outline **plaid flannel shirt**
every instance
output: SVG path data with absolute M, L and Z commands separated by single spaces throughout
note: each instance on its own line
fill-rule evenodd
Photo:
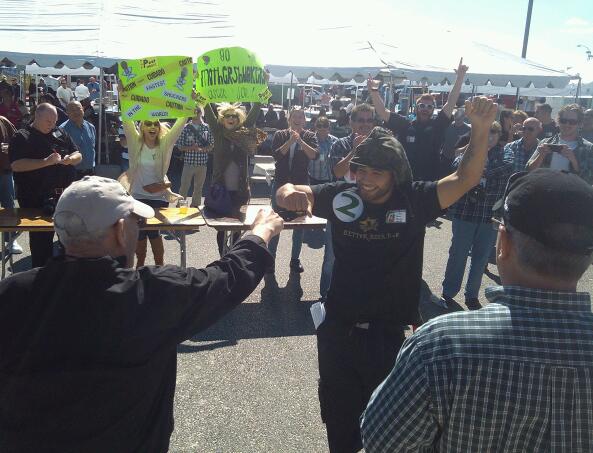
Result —
M 579 166 L 579 170 L 578 175 L 589 184 L 593 185 L 593 144 L 584 139 L 579 135 L 576 140 L 577 142 L 577 146 L 573 151 Z M 546 143 L 555 144 L 559 143 L 560 138 L 559 133 L 551 138 L 542 140 L 541 143 Z M 549 168 L 552 157 L 553 156 L 549 155 L 543 161 L 542 168 Z
M 190 146 L 197 145 L 201 147 L 206 147 L 212 145 L 214 142 L 213 136 L 207 123 L 203 123 L 196 125 L 192 123 L 185 124 L 185 126 L 177 142 L 177 146 Z M 203 166 L 207 165 L 208 159 L 208 153 L 201 151 L 187 151 L 183 153 L 184 165 L 195 166 Z
M 332 180 L 335 180 L 336 178 L 333 172 L 333 169 L 337 163 L 338 163 L 352 151 L 353 146 L 354 134 L 350 134 L 350 135 L 336 140 L 331 147 L 329 155 L 330 170 L 332 176 Z
M 486 288 L 486 296 L 491 303 L 481 310 L 441 316 L 428 322 L 404 343 L 391 373 L 375 391 L 361 420 L 361 431 L 366 452 L 572 452 L 593 452 L 593 316 L 588 293 L 549 291 L 509 286 Z
M 523 142 L 523 139 L 520 139 L 509 143 L 505 145 L 504 150 L 505 154 L 508 153 L 512 153 L 513 165 L 513 173 L 521 171 L 526 171 L 526 165 L 529 160 L 537 148 L 537 144 L 533 149 L 529 150 L 525 149 Z
M 503 197 L 508 179 L 513 172 L 513 156 L 511 151 L 503 150 L 498 145 L 489 151 L 483 178 L 485 178 L 485 185 L 483 188 L 482 196 L 478 198 L 472 195 L 473 189 L 462 197 L 449 208 L 448 212 L 453 216 L 461 220 L 478 223 L 490 223 L 493 214 L 492 209 L 494 205 L 499 199 Z M 462 156 L 458 156 L 454 162 L 454 167 L 458 166 L 461 160 Z
M 329 158 L 332 145 L 339 139 L 331 134 L 329 134 L 326 140 L 321 141 L 317 135 L 319 155 L 318 158 L 309 162 L 309 175 L 316 180 L 325 181 L 329 182 L 333 180 L 333 172 L 332 170 L 333 166 Z

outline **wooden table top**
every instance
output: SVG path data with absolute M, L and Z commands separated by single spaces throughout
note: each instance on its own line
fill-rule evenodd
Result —
M 41 209 L 25 208 L 16 208 L 12 209 L 0 209 L 0 231 L 32 231 L 36 232 L 49 231 L 53 231 L 53 222 L 51 217 L 42 215 Z M 161 208 L 155 210 L 155 217 L 147 220 L 147 226 L 143 229 L 152 230 L 164 229 L 177 231 L 190 230 L 196 230 L 198 227 L 206 225 L 205 221 L 197 208 L 188 208 L 187 214 L 181 214 L 178 208 Z
M 242 223 L 239 219 L 224 217 L 214 217 L 201 207 L 202 214 L 207 226 L 211 227 L 219 231 L 242 231 L 249 230 L 256 216 L 260 209 L 267 210 L 272 210 L 271 205 L 250 205 L 243 206 L 242 210 L 245 214 L 245 219 Z M 302 216 L 289 221 L 284 221 L 284 229 L 290 230 L 295 229 L 319 229 L 324 228 L 326 224 L 326 220 L 315 216 L 312 217 Z

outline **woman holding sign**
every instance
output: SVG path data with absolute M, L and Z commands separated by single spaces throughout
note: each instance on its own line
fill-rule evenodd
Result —
M 230 200 L 229 212 L 220 212 L 218 214 L 235 217 L 240 217 L 240 207 L 248 202 L 250 197 L 248 174 L 248 156 L 256 153 L 258 142 L 258 135 L 255 126 L 262 104 L 254 103 L 248 115 L 239 104 L 221 103 L 218 109 L 218 115 L 215 114 L 210 103 L 205 106 L 205 112 L 206 120 L 211 129 L 214 139 L 212 186 L 209 194 L 210 198 L 214 192 L 225 192 Z M 220 231 L 217 236 L 218 247 L 221 254 L 225 232 Z M 209 205 L 209 197 L 205 201 L 206 206 L 218 210 Z M 241 233 L 236 233 L 235 241 Z
M 167 207 L 169 203 L 177 201 L 181 196 L 170 191 L 171 184 L 166 176 L 169 166 L 173 147 L 180 135 L 188 118 L 179 118 L 171 128 L 157 120 L 145 120 L 140 123 L 140 131 L 138 131 L 132 121 L 123 121 L 123 128 L 127 140 L 129 156 L 129 170 L 125 173 L 129 185 L 128 189 L 133 197 L 155 208 Z M 147 250 L 147 238 L 150 242 L 156 266 L 164 264 L 164 247 L 162 238 L 159 231 L 148 231 L 140 230 L 136 252 L 137 267 L 144 266 Z

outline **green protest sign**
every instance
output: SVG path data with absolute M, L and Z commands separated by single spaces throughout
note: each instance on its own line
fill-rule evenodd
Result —
M 195 102 L 192 98 L 193 78 L 193 71 L 192 58 L 183 56 L 168 56 L 164 57 L 150 57 L 133 60 L 122 60 L 118 66 L 118 77 L 123 86 L 119 93 L 122 119 L 129 120 L 143 120 L 159 118 L 174 118 L 189 117 L 193 115 L 195 110 Z
M 239 47 L 228 47 L 209 51 L 200 56 L 197 61 L 196 90 L 198 97 L 198 103 L 203 104 L 213 102 L 256 102 L 265 103 L 271 95 L 268 89 L 265 71 L 263 66 L 255 54 L 249 50 Z

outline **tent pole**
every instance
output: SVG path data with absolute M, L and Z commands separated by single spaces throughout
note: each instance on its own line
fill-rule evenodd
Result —
M 515 110 L 518 110 L 519 106 L 519 96 L 520 88 L 521 87 L 517 86 L 516 95 Z
M 282 82 L 281 87 L 281 104 L 283 107 L 284 103 L 284 85 Z
M 291 76 L 290 89 L 288 95 L 288 109 L 290 112 L 292 102 L 293 92 L 293 73 L 291 70 Z M 284 109 L 284 106 L 283 107 Z
M 582 80 L 579 74 L 578 76 L 578 83 L 575 96 L 575 103 L 578 103 L 578 100 L 580 96 Z
M 103 93 L 103 69 L 101 66 L 99 77 L 99 86 L 100 84 L 99 93 L 99 119 L 98 130 L 99 128 L 98 135 L 99 138 L 98 143 L 98 165 L 102 164 L 101 163 L 101 150 L 103 141 L 103 137 L 102 133 L 103 129 L 103 111 L 102 107 Z

